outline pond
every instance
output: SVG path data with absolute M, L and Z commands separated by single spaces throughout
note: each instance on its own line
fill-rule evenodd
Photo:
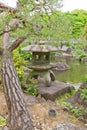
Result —
M 56 76 L 56 80 L 58 80 L 64 82 L 68 82 L 74 84 L 81 83 L 84 75 L 87 74 L 87 63 L 83 64 L 79 62 L 75 61 L 69 61 L 66 63 L 70 66 L 70 70 L 60 72 L 56 71 L 54 72 Z

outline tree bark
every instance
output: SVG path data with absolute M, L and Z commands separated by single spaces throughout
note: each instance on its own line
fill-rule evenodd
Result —
M 4 91 L 8 108 L 9 115 L 8 118 L 7 124 L 8 130 L 33 130 L 33 125 L 29 111 L 29 109 L 28 109 L 25 101 L 24 98 L 20 83 L 19 82 L 19 81 L 14 65 L 12 61 L 12 57 L 11 52 L 21 44 L 26 38 L 27 37 L 22 37 L 18 39 L 9 47 L 9 34 L 11 29 L 13 28 L 17 28 L 18 26 L 23 20 L 17 19 L 19 18 L 14 18 L 9 24 L 4 27 L 4 31 L 5 33 L 3 35 L 2 43 L 3 49 L 1 49 L 2 59 L 2 79 Z
M 1 47 L 0 49 L 0 55 L 4 54 L 3 53 L 3 49 Z
M 19 82 L 18 77 L 15 70 L 14 65 L 12 61 L 11 53 L 9 51 L 5 50 L 4 49 L 2 60 L 2 79 L 5 95 L 7 103 L 9 113 L 9 117 L 7 125 L 9 129 L 10 130 L 33 130 L 33 127 L 31 119 L 29 112 L 29 111 L 26 104 L 24 100 L 23 94 L 20 83 Z

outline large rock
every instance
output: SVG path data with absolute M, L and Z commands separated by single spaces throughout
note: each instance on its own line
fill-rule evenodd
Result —
M 63 52 L 70 53 L 74 50 L 73 49 L 67 46 L 63 45 L 62 47 L 61 45 L 61 48 L 58 49 Z
M 74 88 L 72 85 L 65 83 L 57 81 L 55 81 L 51 83 L 50 87 L 46 87 L 45 85 L 40 83 L 38 89 L 38 93 L 42 95 L 40 96 L 42 96 L 47 100 L 48 99 L 53 101 L 59 96 L 67 92 L 72 91 L 70 90 Z
M 26 102 L 27 102 L 28 106 L 30 104 L 32 104 L 36 102 L 36 97 L 32 95 L 30 95 L 26 93 L 24 93 L 24 97 Z
M 81 98 L 80 94 L 83 88 L 84 89 L 86 86 L 87 88 L 87 83 L 82 83 L 79 88 L 77 92 L 67 100 L 69 102 L 73 104 L 73 105 L 77 104 L 81 104 L 82 105 L 86 108 L 87 108 L 87 102 L 82 98 Z
M 82 59 L 81 57 L 81 63 L 83 63 L 87 62 L 87 57 L 83 57 Z
M 56 53 L 54 58 L 56 62 L 61 61 L 66 61 L 70 60 L 71 61 L 75 59 L 75 56 L 73 54 L 69 54 L 64 52 L 62 54 L 60 53 Z
M 78 115 L 80 117 L 78 118 L 80 121 L 84 121 L 82 122 L 87 123 L 87 100 L 83 98 L 81 98 L 81 93 L 83 89 L 87 87 L 87 83 L 85 83 L 81 84 L 81 85 L 76 93 L 67 100 L 70 104 L 71 103 L 74 108 L 76 107 L 81 108 L 82 108 L 82 112 L 81 110 L 82 116 Z
M 86 128 L 80 128 L 80 127 L 70 123 L 62 123 L 64 124 L 59 124 L 52 130 L 87 130 Z
M 68 65 L 64 62 L 58 62 L 54 64 L 54 70 L 60 71 L 64 71 L 70 69 L 69 65 Z

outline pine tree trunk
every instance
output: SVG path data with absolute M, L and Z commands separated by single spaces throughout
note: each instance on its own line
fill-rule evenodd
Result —
M 23 94 L 20 83 L 19 82 L 18 77 L 16 73 L 14 65 L 12 61 L 11 53 L 7 51 L 4 50 L 3 54 L 2 63 L 2 78 L 4 90 L 6 98 L 9 114 L 9 117 L 7 125 L 9 129 L 10 130 L 33 130 L 33 127 L 30 115 L 28 109 L 24 100 Z

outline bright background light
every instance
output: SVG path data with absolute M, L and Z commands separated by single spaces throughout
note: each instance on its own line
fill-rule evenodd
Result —
M 66 11 L 71 11 L 75 9 L 82 9 L 87 10 L 87 0 L 63 0 L 63 8 L 62 6 L 61 11 L 65 12 Z M 10 6 L 14 8 L 16 8 L 16 2 L 19 0 L 0 0 L 0 2 L 5 3 L 5 4 Z
M 76 9 L 80 9 L 87 10 L 87 0 L 63 0 L 63 6 L 61 10 L 65 12 L 67 11 L 71 11 Z
M 19 0 L 0 0 L 0 2 L 5 3 L 5 4 L 10 6 L 11 7 L 16 8 L 16 2 Z

